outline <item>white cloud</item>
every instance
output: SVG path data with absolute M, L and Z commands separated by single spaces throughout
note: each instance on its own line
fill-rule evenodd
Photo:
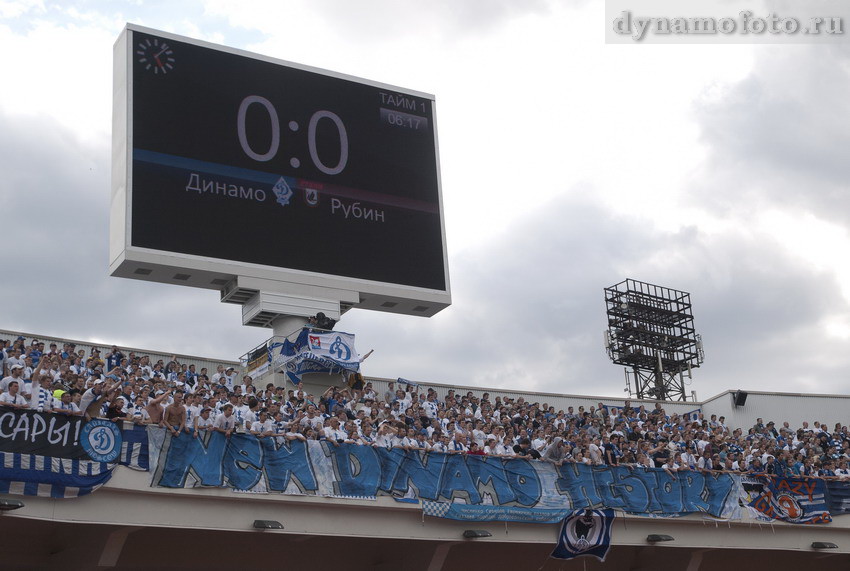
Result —
M 0 18 L 5 19 L 14 19 L 32 13 L 42 13 L 45 11 L 44 2 L 40 0 L 0 0 Z

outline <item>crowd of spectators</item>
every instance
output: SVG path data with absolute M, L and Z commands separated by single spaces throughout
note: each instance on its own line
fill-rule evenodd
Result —
M 218 366 L 215 373 L 176 360 L 153 362 L 147 355 L 125 354 L 115 345 L 104 355 L 95 347 L 88 354 L 67 342 L 63 347 L 21 337 L 11 342 L 0 340 L 0 406 L 163 426 L 175 436 L 197 437 L 208 431 L 251 433 L 261 437 L 327 441 L 331 446 L 346 443 L 404 449 L 536 459 L 554 464 L 625 465 L 662 468 L 673 476 L 676 472 L 694 470 L 850 479 L 850 431 L 839 423 L 831 428 L 821 421 L 796 427 L 757 420 L 751 429 L 730 429 L 722 416 L 688 418 L 666 413 L 660 402 L 650 410 L 625 402 L 623 407 L 568 407 L 566 411 L 517 398 L 456 393 L 453 389 L 441 398 L 433 388 L 423 390 L 415 384 L 401 383 L 378 395 L 371 383 L 354 382 L 331 387 L 317 397 L 301 387 L 255 386 L 251 375 L 239 375 L 233 367 Z

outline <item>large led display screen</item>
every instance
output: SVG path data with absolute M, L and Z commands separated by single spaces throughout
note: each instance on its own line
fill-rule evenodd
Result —
M 442 291 L 448 290 L 442 217 L 433 97 L 256 56 L 128 27 L 129 243 L 131 247 Z

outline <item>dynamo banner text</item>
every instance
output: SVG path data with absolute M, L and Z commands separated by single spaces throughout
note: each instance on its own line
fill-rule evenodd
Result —
M 740 478 L 724 473 L 682 472 L 672 476 L 662 469 L 568 464 L 558 467 L 548 463 L 519 459 L 380 448 L 350 444 L 335 445 L 322 441 L 287 441 L 281 438 L 234 434 L 229 439 L 217 431 L 196 439 L 184 431 L 177 439 L 160 427 L 148 427 L 152 486 L 176 488 L 203 486 L 225 487 L 242 491 L 330 496 L 371 497 L 382 495 L 422 500 L 532 509 L 612 508 L 638 514 L 669 516 L 702 513 L 721 518 L 739 517 Z

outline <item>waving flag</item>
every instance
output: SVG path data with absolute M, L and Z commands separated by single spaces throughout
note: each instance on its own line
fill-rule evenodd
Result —
M 354 347 L 355 335 L 347 333 L 334 331 L 326 333 L 316 332 L 308 328 L 304 328 L 294 343 L 287 340 L 280 344 L 276 345 L 273 351 L 279 349 L 273 360 L 273 364 L 276 369 L 287 373 L 294 383 L 299 381 L 302 374 L 319 372 L 323 373 L 336 372 L 345 373 L 358 372 L 360 364 L 360 358 Z
M 611 531 L 614 518 L 614 509 L 581 509 L 574 511 L 564 519 L 560 531 L 558 543 L 551 555 L 552 558 L 567 559 L 588 555 L 604 561 L 610 547 Z

